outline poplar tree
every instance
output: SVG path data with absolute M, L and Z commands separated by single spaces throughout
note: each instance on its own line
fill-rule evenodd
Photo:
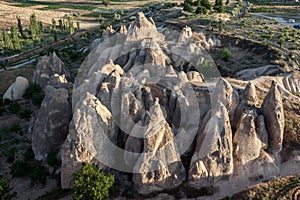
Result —
M 18 24 L 18 30 L 22 37 L 23 38 L 25 39 L 26 37 L 23 31 L 23 29 L 21 21 L 21 17 L 20 16 L 16 16 Z
M 36 17 L 35 13 L 33 13 L 30 17 L 30 22 L 29 26 L 31 34 L 33 40 L 35 40 L 39 41 L 40 37 L 39 39 L 39 24 Z
M 20 39 L 19 41 L 18 31 L 16 27 L 11 27 L 11 36 L 13 48 L 15 50 L 20 50 L 21 48 Z
M 12 48 L 13 50 L 13 44 L 11 38 L 8 33 L 8 32 L 4 30 L 3 33 L 4 48 L 5 46 L 6 48 L 11 50 Z

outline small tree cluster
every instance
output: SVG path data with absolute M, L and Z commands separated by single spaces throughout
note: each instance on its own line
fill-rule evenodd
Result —
M 75 28 L 73 20 L 71 16 L 66 16 L 62 19 L 59 19 L 58 22 L 58 26 L 55 19 L 52 19 L 52 30 L 55 40 L 57 40 L 56 35 L 56 33 L 57 29 L 61 31 L 62 32 L 66 31 L 70 33 L 70 34 L 74 34 L 75 32 Z M 78 21 L 76 24 L 78 30 L 80 29 L 80 25 Z
M 16 27 L 11 27 L 10 32 L 10 33 L 7 31 L 5 30 L 1 31 L 0 29 L 0 46 L 5 49 L 9 50 L 13 50 L 18 51 L 21 49 L 21 45 L 19 37 L 19 35 L 18 31 Z
M 207 10 L 211 10 L 212 6 L 209 1 L 210 0 L 197 0 L 194 2 L 191 0 L 185 0 L 183 6 L 183 10 L 190 12 L 194 12 L 194 10 L 193 6 L 197 6 L 196 10 L 195 11 L 196 14 L 205 14 L 209 11 Z
M 198 6 L 195 12 L 197 14 L 206 14 L 207 13 L 207 9 L 203 6 L 199 6 L 199 8 Z
M 88 199 L 101 200 L 107 198 L 109 195 L 109 189 L 113 186 L 114 182 L 114 176 L 110 174 L 106 175 L 101 172 L 100 168 L 94 165 L 88 163 L 84 163 L 82 168 L 80 172 L 75 176 L 74 182 L 74 186 L 73 199 L 76 200 L 84 200 Z
M 223 0 L 215 0 L 214 10 L 219 13 L 222 13 L 224 11 Z
M 189 12 L 193 12 L 194 11 L 193 6 L 193 1 L 191 0 L 185 0 L 183 6 L 183 10 Z

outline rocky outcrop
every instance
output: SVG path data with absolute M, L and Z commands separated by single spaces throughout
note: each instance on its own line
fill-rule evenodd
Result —
M 221 101 L 206 117 L 208 120 L 203 123 L 204 125 L 203 129 L 200 131 L 197 137 L 197 145 L 193 156 L 191 162 L 189 173 L 189 184 L 197 188 L 216 185 L 215 184 L 219 181 L 227 177 L 231 174 L 233 169 L 232 144 L 232 135 L 228 111 Z
M 136 172 L 133 176 L 133 181 L 136 185 L 137 189 L 140 193 L 149 193 L 155 191 L 159 191 L 165 189 L 173 188 L 179 186 L 185 179 L 186 173 L 182 163 L 181 162 L 180 155 L 177 153 L 176 148 L 174 141 L 174 136 L 168 124 L 165 120 L 159 104 L 156 98 L 153 109 L 150 113 L 150 121 L 144 134 L 145 139 L 144 144 L 144 150 L 135 165 L 134 170 Z
M 185 28 L 181 34 L 163 34 L 158 32 L 152 19 L 147 19 L 142 13 L 138 13 L 137 18 L 128 29 L 121 27 L 118 33 L 111 26 L 103 33 L 103 37 L 94 42 L 90 53 L 81 66 L 74 85 L 72 100 L 73 117 L 69 127 L 69 134 L 63 146 L 62 153 L 61 183 L 63 188 L 72 188 L 73 175 L 80 169 L 82 162 L 90 162 L 98 164 L 102 168 L 108 168 L 123 172 L 132 173 L 135 191 L 146 194 L 176 187 L 185 181 L 191 186 L 197 188 L 213 188 L 215 192 L 231 192 L 280 174 L 281 161 L 279 153 L 281 149 L 284 117 L 280 91 L 283 91 L 274 82 L 270 91 L 260 88 L 260 84 L 269 85 L 269 80 L 259 84 L 256 80 L 248 83 L 240 80 L 219 78 L 218 70 L 205 50 L 218 43 L 205 35 L 192 33 L 191 28 Z M 53 84 L 64 84 L 64 77 L 56 75 L 53 79 Z M 247 71 L 245 78 L 253 77 Z M 266 99 L 260 99 L 268 92 Z M 268 74 L 273 67 L 267 69 Z
M 22 99 L 26 89 L 29 87 L 29 81 L 25 78 L 21 76 L 18 76 L 16 79 L 10 86 L 6 91 L 3 96 L 3 100 L 6 99 L 13 100 L 13 101 Z
M 283 81 L 282 81 L 285 88 L 289 91 L 295 93 L 299 93 L 300 91 L 300 80 L 296 78 L 293 74 L 288 74 L 283 77 Z
M 31 126 L 29 130 L 29 135 L 31 135 L 32 147 L 36 159 L 40 161 L 46 159 L 48 153 L 53 152 L 57 152 L 60 148 L 67 136 L 69 123 L 72 115 L 71 106 L 68 100 L 69 96 L 67 90 L 63 88 L 55 88 L 51 86 L 46 86 L 46 94 L 40 108 L 35 115 L 31 122 Z
M 278 74 L 281 72 L 280 68 L 274 65 L 268 65 L 261 67 L 252 69 L 248 69 L 242 70 L 236 73 L 236 75 L 235 75 L 237 79 L 246 80 L 252 80 L 257 78 L 261 76 L 269 76 Z
M 66 80 L 71 81 L 71 76 L 69 70 L 65 67 L 63 62 L 58 57 L 54 51 L 50 56 L 44 56 L 40 58 L 36 66 L 33 77 L 33 82 L 40 85 L 43 89 L 45 89 L 47 85 L 53 84 L 53 79 L 56 80 L 54 83 L 56 84 L 58 79 L 54 77 L 50 78 L 56 74 L 57 74 L 65 77 L 61 77 L 59 80 L 63 82 Z
M 264 115 L 265 119 L 266 128 L 269 134 L 269 146 L 271 150 L 275 153 L 281 151 L 282 147 L 284 128 L 284 113 L 283 104 L 280 92 L 278 87 L 277 82 L 273 81 L 270 90 L 266 96 L 263 102 L 262 107 L 262 114 Z
M 72 182 L 74 173 L 78 172 L 83 162 L 95 162 L 103 165 L 111 166 L 114 162 L 114 152 L 116 140 L 116 127 L 110 112 L 93 94 L 86 93 L 83 98 L 83 100 L 79 106 L 75 109 L 70 126 L 69 134 L 62 148 L 62 159 L 61 184 L 62 188 L 70 188 L 74 183 Z

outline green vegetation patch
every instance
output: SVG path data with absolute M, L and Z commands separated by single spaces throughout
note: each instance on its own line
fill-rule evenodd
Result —
M 77 10 L 88 10 L 90 11 L 96 8 L 95 6 L 83 5 L 71 4 L 53 3 L 49 2 L 33 1 L 25 1 L 15 0 L 13 1 L 18 3 L 19 4 L 14 4 L 14 6 L 19 7 L 29 7 L 31 6 L 42 5 L 46 7 L 40 8 L 40 10 L 53 10 L 63 8 L 65 8 Z
M 107 198 L 109 195 L 109 191 L 112 186 L 113 186 L 114 182 L 114 176 L 109 174 L 105 175 L 106 174 L 102 173 L 99 167 L 89 163 L 84 163 L 82 168 L 80 172 L 75 176 L 74 185 L 73 199 L 76 200 L 83 200 L 88 199 L 101 200 Z

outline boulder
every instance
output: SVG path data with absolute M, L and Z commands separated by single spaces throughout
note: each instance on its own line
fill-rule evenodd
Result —
M 57 152 L 60 148 L 66 138 L 68 134 L 68 129 L 70 120 L 72 115 L 71 106 L 68 100 L 69 96 L 67 90 L 63 88 L 59 88 L 57 89 L 51 86 L 46 86 L 46 94 L 40 108 L 31 122 L 31 126 L 29 135 L 33 136 L 32 137 L 32 148 L 34 152 L 36 159 L 40 161 L 46 159 L 48 153 L 53 152 Z
M 13 101 L 22 99 L 26 89 L 29 87 L 29 81 L 25 78 L 21 76 L 18 76 L 16 79 L 10 86 L 6 91 L 3 96 L 3 100 L 6 99 L 13 100 Z

